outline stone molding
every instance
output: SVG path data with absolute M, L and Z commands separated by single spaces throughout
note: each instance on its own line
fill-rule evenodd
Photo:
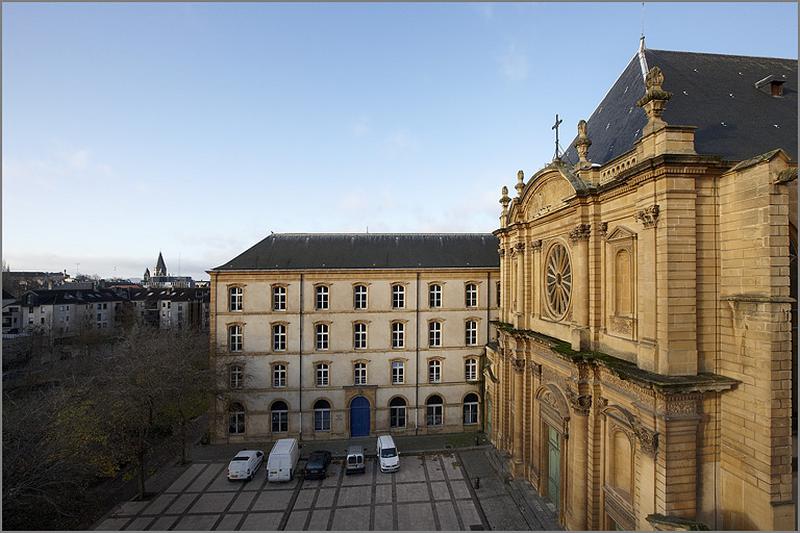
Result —
M 592 395 L 581 395 L 570 388 L 566 388 L 566 394 L 567 398 L 574 412 L 581 415 L 588 415 L 591 409 L 592 401 Z
M 541 239 L 538 239 L 531 241 L 531 251 L 535 252 L 536 251 L 540 251 L 542 247 L 542 243 L 543 244 Z
M 518 242 L 514 247 L 516 251 L 520 252 L 520 253 L 524 251 L 525 249 L 525 243 L 523 242 Z
M 660 208 L 658 204 L 655 204 L 644 209 L 637 211 L 634 219 L 641 223 L 646 228 L 652 228 L 656 227 L 660 212 Z
M 527 362 L 523 359 L 518 359 L 514 358 L 516 359 L 512 359 L 512 363 L 514 371 L 517 373 L 523 373 L 525 369 L 526 363 Z
M 596 224 L 597 228 L 597 232 L 600 236 L 601 237 L 605 237 L 607 233 L 608 227 L 608 222 L 601 222 L 598 224 Z

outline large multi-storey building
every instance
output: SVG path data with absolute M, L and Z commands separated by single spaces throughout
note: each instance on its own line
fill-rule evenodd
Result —
M 162 329 L 193 329 L 203 331 L 208 331 L 210 316 L 209 305 L 210 297 L 209 288 L 154 288 L 134 290 L 130 291 L 129 301 L 132 306 L 134 315 L 138 322 Z
M 497 318 L 499 287 L 497 239 L 489 234 L 273 234 L 227 263 L 211 270 L 210 360 L 218 370 L 217 398 L 212 408 L 215 441 L 265 440 L 287 435 L 301 435 L 304 439 L 345 437 L 387 432 L 399 434 L 475 430 L 481 429 L 482 365 L 485 343 L 495 335 L 489 323 Z
M 26 292 L 18 301 L 20 305 L 21 333 L 42 335 L 55 338 L 74 336 L 92 331 L 109 332 L 115 328 L 120 311 L 126 303 L 124 298 L 112 291 L 103 289 L 99 290 L 87 289 L 69 290 L 61 288 L 50 290 L 34 290 Z
M 570 529 L 689 529 L 704 524 L 714 529 L 795 530 L 796 408 L 794 398 L 797 344 L 797 61 L 640 49 L 591 117 L 578 125 L 578 136 L 568 152 L 526 180 L 520 170 L 514 199 L 503 189 L 499 236 L 503 292 L 499 340 L 488 347 L 487 409 L 492 443 L 509 454 L 513 475 L 528 479 L 557 506 L 561 523 Z

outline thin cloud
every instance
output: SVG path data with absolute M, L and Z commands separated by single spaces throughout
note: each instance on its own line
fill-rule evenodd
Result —
M 507 79 L 514 81 L 520 81 L 528 78 L 528 60 L 526 55 L 517 50 L 516 45 L 512 44 L 498 60 L 501 72 Z

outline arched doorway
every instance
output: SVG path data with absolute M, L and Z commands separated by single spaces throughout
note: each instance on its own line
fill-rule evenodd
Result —
M 357 396 L 351 401 L 350 408 L 350 431 L 352 437 L 368 436 L 370 432 L 370 404 L 368 399 L 362 396 Z

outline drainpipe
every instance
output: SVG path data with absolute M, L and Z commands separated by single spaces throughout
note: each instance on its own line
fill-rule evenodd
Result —
M 480 401 L 481 413 L 480 422 L 481 432 L 485 434 L 486 429 L 485 424 L 486 415 L 485 388 L 485 382 L 484 367 L 486 363 L 487 355 L 487 347 L 489 340 L 490 328 L 491 291 L 491 271 L 487 271 L 487 284 L 486 313 L 486 340 L 483 351 L 481 355 L 479 368 L 480 374 Z
M 419 423 L 419 301 L 420 279 L 420 273 L 416 272 L 416 288 L 415 321 L 415 350 L 416 354 L 415 373 L 415 435 L 418 435 Z
M 302 272 L 300 276 L 299 303 L 299 400 L 298 398 L 299 406 L 299 419 L 300 425 L 299 436 L 299 440 L 302 441 L 303 427 L 303 422 L 302 418 L 303 413 L 302 406 L 302 377 L 303 331 L 303 298 L 304 276 Z

